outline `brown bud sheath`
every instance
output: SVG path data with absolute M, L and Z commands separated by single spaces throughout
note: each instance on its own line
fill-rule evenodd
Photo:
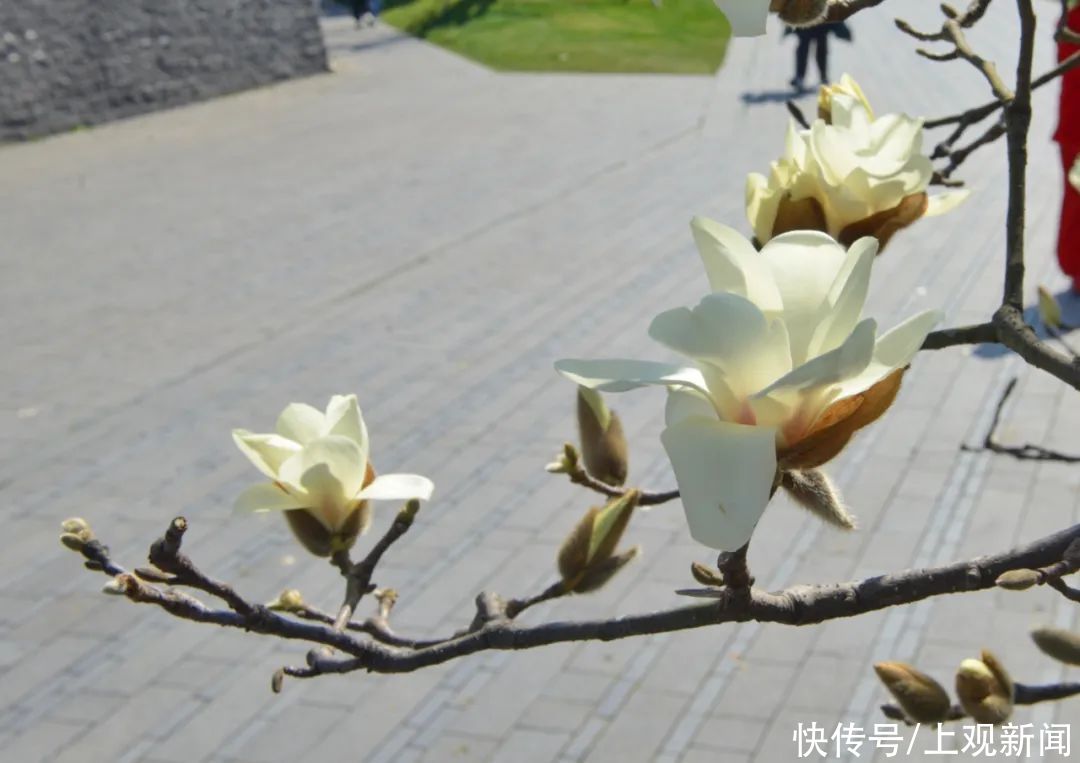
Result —
M 850 224 L 841 231 L 837 239 L 843 246 L 848 247 L 863 236 L 874 236 L 879 242 L 878 256 L 882 253 L 892 236 L 924 215 L 928 207 L 928 196 L 924 191 L 904 197 L 898 205 L 890 209 L 881 211 L 862 220 Z
M 838 492 L 826 474 L 818 469 L 790 470 L 782 472 L 781 485 L 796 503 L 830 524 L 843 529 L 852 530 L 856 527 L 854 518 L 845 508 Z
M 943 721 L 948 715 L 951 705 L 949 697 L 944 688 L 931 677 L 904 663 L 896 662 L 883 662 L 873 665 L 876 673 L 910 719 L 920 723 L 933 723 Z
M 795 201 L 791 199 L 791 191 L 785 193 L 778 204 L 775 218 L 773 223 L 772 236 L 776 237 L 784 233 L 799 230 L 813 230 L 828 232 L 825 214 L 820 202 L 815 197 L 808 197 Z
M 592 566 L 582 574 L 577 584 L 573 589 L 575 593 L 585 593 L 597 590 L 608 582 L 625 566 L 638 556 L 642 550 L 640 545 L 636 545 L 620 553 L 610 556 L 602 562 Z
M 589 474 L 606 484 L 620 486 L 625 483 L 628 471 L 628 448 L 621 423 L 616 413 L 608 409 L 599 393 L 579 387 L 577 398 L 577 415 L 583 460 Z

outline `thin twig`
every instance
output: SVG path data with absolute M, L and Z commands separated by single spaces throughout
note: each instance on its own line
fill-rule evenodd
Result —
M 584 469 L 579 467 L 567 473 L 571 482 L 585 487 L 610 498 L 624 497 L 632 488 L 616 487 L 603 482 L 589 475 Z M 657 492 L 640 491 L 640 497 L 638 501 L 638 506 L 649 506 L 662 504 L 677 499 L 680 495 L 678 489 L 669 491 Z
M 943 329 L 929 333 L 920 349 L 925 350 L 936 350 L 959 345 L 992 343 L 997 341 L 997 330 L 991 322 L 972 325 Z
M 999 454 L 1009 455 L 1019 460 L 1053 461 L 1068 463 L 1080 463 L 1080 455 L 1072 455 L 1029 443 L 1017 446 L 1003 445 L 996 440 L 996 433 L 999 426 L 1004 406 L 1014 390 L 1018 381 L 1018 377 L 1013 377 L 1005 386 L 995 406 L 990 426 L 980 446 L 961 445 L 961 450 L 969 452 L 980 452 L 987 451 Z

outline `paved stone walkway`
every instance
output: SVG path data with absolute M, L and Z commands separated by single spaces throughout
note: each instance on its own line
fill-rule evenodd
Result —
M 691 214 L 707 213 L 742 226 L 743 177 L 777 154 L 785 127 L 782 102 L 747 103 L 788 80 L 792 40 L 737 41 L 718 77 L 500 75 L 385 29 L 355 31 L 340 18 L 326 24 L 337 73 L 0 151 L 0 316 L 6 372 L 0 382 L 0 494 L 6 507 L 0 547 L 0 757 L 5 761 L 684 761 L 789 761 L 796 722 L 872 724 L 883 696 L 869 665 L 884 658 L 912 661 L 947 682 L 959 661 L 984 646 L 999 651 L 1021 681 L 1055 680 L 1065 675 L 1025 640 L 1033 623 L 1075 624 L 1075 611 L 1051 591 L 963 596 L 800 630 L 747 624 L 663 637 L 481 656 L 411 675 L 335 677 L 268 690 L 274 668 L 302 660 L 303 648 L 188 624 L 96 593 L 101 584 L 56 544 L 57 522 L 73 513 L 88 517 L 122 560 L 134 563 L 174 513 L 190 517 L 190 547 L 204 567 L 265 601 L 289 584 L 329 609 L 340 594 L 330 569 L 299 554 L 278 517 L 231 518 L 231 498 L 257 476 L 229 442 L 230 427 L 266 428 L 284 403 L 355 391 L 361 396 L 380 468 L 418 471 L 434 478 L 438 494 L 378 577 L 403 593 L 394 621 L 402 632 L 443 633 L 464 623 L 479 589 L 524 594 L 550 581 L 559 540 L 592 499 L 541 468 L 573 429 L 571 388 L 550 370 L 557 357 L 603 353 L 643 357 L 657 353 L 644 330 L 655 311 L 698 299 L 704 282 L 686 225 Z M 839 580 L 994 551 L 1076 521 L 1077 469 L 961 452 L 957 446 L 984 433 L 989 405 L 1012 374 L 1022 375 L 1001 435 L 1079 451 L 1080 409 L 1063 386 L 998 354 L 952 350 L 918 357 L 896 408 L 832 468 L 862 526 L 839 535 L 778 500 L 755 534 L 752 565 L 763 585 Z M 953 323 L 987 316 L 1000 292 L 1004 167 L 997 150 L 966 167 L 976 196 L 950 218 L 925 222 L 899 236 L 877 267 L 870 303 L 885 323 L 928 305 L 944 305 Z M 914 56 L 881 14 L 854 22 L 856 44 L 835 49 L 834 71 L 855 71 L 877 106 L 937 114 L 984 97 L 980 80 L 960 64 L 933 67 Z M 708 560 L 673 505 L 640 515 L 629 534 L 646 556 L 599 594 L 539 608 L 526 619 L 627 613 L 671 605 L 693 559 Z M 1031 279 L 1061 287 L 1049 257 L 1060 185 L 1049 135 L 1053 88 L 1040 93 L 1032 146 Z M 672 483 L 659 443 L 661 393 L 639 392 L 615 400 L 633 438 L 633 480 L 659 489 Z M 1011 72 L 1012 4 L 997 3 L 976 43 Z M 1077 720 L 1076 702 L 1018 711 L 1021 721 Z M 911 19 L 934 18 L 931 2 Z

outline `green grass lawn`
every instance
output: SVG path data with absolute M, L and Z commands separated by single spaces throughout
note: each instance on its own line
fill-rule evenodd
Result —
M 729 35 L 728 25 L 711 0 L 665 0 L 658 8 L 649 0 L 389 0 L 381 18 L 387 23 L 499 70 L 612 72 L 713 73 L 721 64 Z

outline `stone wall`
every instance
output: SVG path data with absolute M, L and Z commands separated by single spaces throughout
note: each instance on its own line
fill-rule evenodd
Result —
M 0 0 L 0 140 L 20 139 L 174 106 L 275 81 L 326 71 L 326 54 L 314 0 Z

